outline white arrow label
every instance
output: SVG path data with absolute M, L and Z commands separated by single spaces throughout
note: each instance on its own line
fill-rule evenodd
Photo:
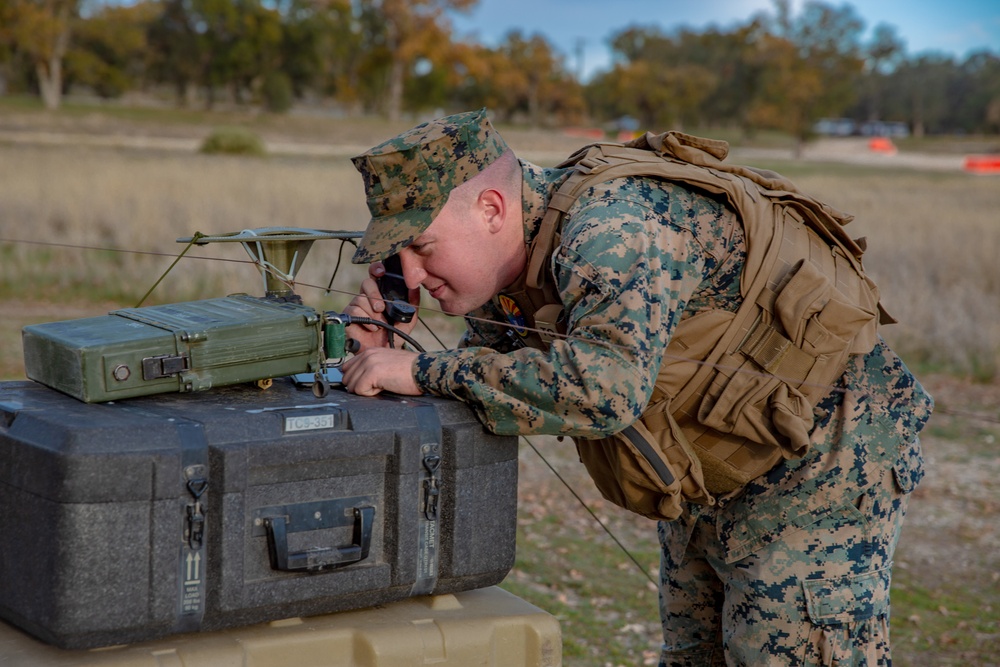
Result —
M 196 583 L 200 581 L 200 553 L 188 553 L 186 561 L 187 567 L 187 572 L 186 581 Z

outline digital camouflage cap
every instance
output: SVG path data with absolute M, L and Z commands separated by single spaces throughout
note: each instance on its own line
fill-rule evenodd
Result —
M 507 145 L 490 123 L 484 109 L 449 116 L 422 124 L 351 159 L 363 178 L 371 220 L 352 260 L 356 263 L 368 263 L 388 257 L 408 245 L 428 227 L 444 206 L 452 190 L 481 172 L 507 150 Z

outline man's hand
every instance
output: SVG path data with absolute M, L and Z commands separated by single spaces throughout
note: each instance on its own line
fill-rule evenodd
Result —
M 353 298 L 345 310 L 345 314 L 355 317 L 363 317 L 385 321 L 386 304 L 379 290 L 377 279 L 384 274 L 385 268 L 381 262 L 374 262 L 369 267 L 369 276 L 361 284 L 361 293 Z M 371 348 L 383 348 L 388 346 L 388 330 L 376 325 L 354 324 L 346 328 L 348 337 L 358 341 L 361 351 Z M 417 316 L 411 322 L 393 324 L 401 331 L 408 334 L 416 327 Z M 410 290 L 411 303 L 416 306 L 419 301 L 419 290 Z
M 383 391 L 404 395 L 418 395 L 422 393 L 413 377 L 412 366 L 417 353 L 404 350 L 373 347 L 363 350 L 343 363 L 341 368 L 343 376 L 343 385 L 350 392 L 364 396 L 374 396 Z

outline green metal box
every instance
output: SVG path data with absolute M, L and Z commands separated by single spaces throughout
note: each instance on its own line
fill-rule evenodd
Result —
M 163 393 L 196 391 L 319 370 L 322 322 L 321 313 L 304 305 L 243 295 L 231 295 L 223 298 L 148 307 L 116 310 L 104 316 L 33 325 L 23 328 L 24 363 L 27 377 L 83 401 L 93 403 Z

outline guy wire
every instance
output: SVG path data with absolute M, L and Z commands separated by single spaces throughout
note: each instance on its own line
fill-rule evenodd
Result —
M 527 436 L 520 436 L 558 479 L 569 491 L 579 503 L 614 542 L 619 548 L 635 565 L 654 586 L 658 588 L 658 584 L 630 551 L 586 503 L 583 499 L 569 483 L 547 459 Z
M 72 249 L 92 250 L 97 251 L 165 257 L 178 257 L 178 254 L 159 251 L 149 251 L 87 245 L 6 238 L 0 237 L 0 243 L 34 245 Z M 252 260 L 235 259 L 229 258 L 188 255 L 186 259 L 192 259 L 247 264 L 253 264 Z
M 161 275 L 137 303 L 135 308 L 139 308 L 142 304 L 162 281 L 166 276 L 170 272 L 192 247 L 196 244 L 199 239 L 206 235 L 196 231 L 191 240 L 165 271 Z

